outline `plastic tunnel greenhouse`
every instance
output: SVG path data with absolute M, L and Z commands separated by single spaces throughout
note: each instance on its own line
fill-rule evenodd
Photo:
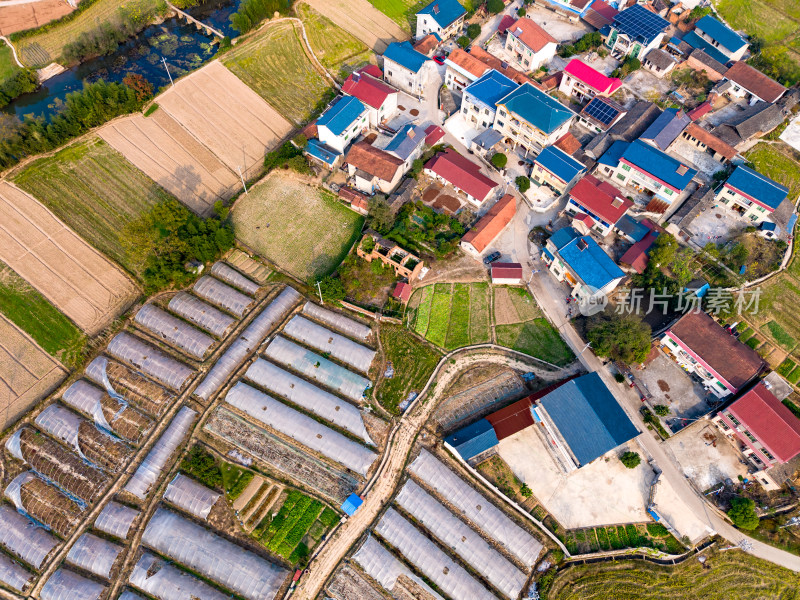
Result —
M 4 491 L 5 495 L 14 505 L 17 509 L 23 511 L 32 518 L 48 527 L 66 539 L 80 522 L 85 505 L 74 500 L 66 495 L 58 488 L 46 482 L 32 471 L 26 471 L 21 473 L 10 482 Z
M 244 316 L 247 312 L 256 302 L 253 298 L 246 295 L 219 280 L 209 276 L 202 276 L 193 287 L 193 292 L 201 298 L 223 309 L 240 318 Z
M 248 368 L 245 377 L 251 381 L 273 393 L 284 398 L 306 410 L 370 443 L 372 442 L 365 427 L 360 411 L 357 407 L 266 361 L 259 358 Z
M 255 296 L 260 286 L 246 277 L 224 262 L 217 262 L 212 265 L 210 272 L 213 276 L 235 287 L 251 296 Z
M 311 347 L 327 353 L 334 358 L 351 366 L 362 372 L 367 373 L 376 354 L 376 351 L 361 345 L 339 334 L 333 332 L 297 314 L 289 321 L 284 330 L 285 334 Z
M 145 413 L 159 417 L 174 400 L 175 395 L 164 387 L 125 365 L 101 355 L 93 360 L 85 369 L 85 376 L 99 386 L 103 387 L 110 396 L 129 402 Z
M 418 585 L 433 598 L 437 600 L 445 600 L 420 578 L 414 574 L 400 561 L 378 541 L 373 537 L 369 537 L 354 555 L 353 559 L 366 573 L 380 584 L 387 592 L 392 592 L 399 576 L 407 577 Z
M 38 570 L 53 550 L 59 543 L 58 539 L 7 504 L 0 504 L 0 545 L 11 554 Z
M 26 592 L 34 576 L 19 564 L 4 554 L 0 553 L 0 582 L 14 590 L 20 592 Z
M 89 533 L 84 533 L 75 543 L 67 554 L 66 561 L 69 565 L 83 569 L 95 575 L 108 580 L 115 563 L 123 547 Z
M 75 573 L 62 567 L 57 570 L 52 574 L 43 587 L 39 596 L 40 600 L 98 600 L 106 590 L 105 586 Z
M 226 402 L 279 432 L 290 437 L 303 445 L 364 476 L 377 457 L 375 453 L 311 418 L 295 410 L 248 385 L 239 382 L 227 393 Z
M 230 600 L 230 595 L 222 593 L 203 581 L 183 571 L 150 553 L 145 552 L 137 562 L 129 578 L 129 583 L 142 591 L 159 600 L 192 600 L 196 599 L 209 600 Z
M 221 388 L 223 384 L 242 364 L 250 353 L 254 351 L 267 337 L 270 331 L 276 327 L 293 308 L 300 298 L 300 294 L 291 287 L 287 287 L 250 323 L 236 340 L 229 346 L 193 393 L 200 398 L 206 401 Z
M 129 590 L 125 590 L 119 597 L 118 600 L 145 600 L 143 597 Z
M 300 373 L 307 378 L 315 380 L 324 386 L 356 402 L 362 402 L 364 392 L 370 385 L 370 381 L 364 377 L 346 369 L 331 361 L 281 336 L 276 336 L 266 349 L 265 356 Z
M 159 508 L 149 522 L 142 537 L 142 543 L 161 554 L 174 560 L 225 588 L 242 596 L 247 600 L 269 600 L 276 596 L 289 572 L 284 568 L 269 562 L 253 553 L 221 537 L 199 525 L 169 510 Z
M 132 525 L 139 515 L 139 511 L 111 500 L 102 510 L 96 519 L 94 525 L 96 529 L 102 532 L 121 539 L 127 539 L 129 533 Z
M 207 520 L 209 513 L 219 499 L 221 495 L 182 474 L 178 473 L 168 486 L 164 494 L 165 499 L 185 511 L 203 520 Z
M 203 359 L 216 342 L 212 337 L 198 329 L 152 304 L 145 304 L 135 315 L 135 322 L 161 339 L 199 360 Z
M 176 391 L 180 391 L 195 372 L 190 367 L 166 354 L 157 348 L 126 332 L 121 332 L 114 337 L 108 345 L 107 351 L 114 357 L 131 364 L 146 375 Z
M 495 596 L 445 553 L 424 534 L 392 508 L 389 508 L 378 523 L 374 531 L 400 553 L 425 576 L 450 598 L 477 600 L 497 600 Z
M 539 541 L 519 526 L 481 494 L 474 489 L 428 451 L 423 450 L 409 467 L 410 472 L 416 476 L 460 511 L 462 515 L 472 522 L 486 535 L 496 541 L 525 565 L 533 565 L 543 547 Z
M 172 420 L 170 425 L 166 428 L 126 485 L 124 489 L 141 500 L 146 498 L 153 485 L 158 479 L 164 467 L 183 440 L 197 417 L 197 412 L 188 407 L 183 406 Z
M 224 337 L 236 323 L 236 319 L 226 314 L 215 307 L 197 298 L 186 292 L 182 291 L 171 299 L 168 305 L 169 310 L 200 327 L 218 338 Z
M 303 313 L 327 325 L 352 338 L 363 341 L 367 340 L 371 332 L 370 327 L 338 313 L 324 308 L 312 302 L 307 302 L 303 308 Z

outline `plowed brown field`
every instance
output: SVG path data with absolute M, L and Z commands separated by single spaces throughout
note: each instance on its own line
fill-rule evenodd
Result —
M 75 9 L 64 0 L 40 0 L 42 1 L 3 6 L 0 10 L 0 35 L 6 35 L 16 32 L 38 27 L 72 12 Z
M 26 280 L 82 329 L 91 335 L 100 331 L 131 303 L 137 294 L 136 287 L 130 279 L 98 251 L 89 245 L 31 196 L 5 180 L 0 185 L 0 259 Z
M 366 0 L 304 0 L 307 4 L 377 52 L 382 53 L 390 42 L 408 39 L 408 35 L 389 17 L 378 10 Z

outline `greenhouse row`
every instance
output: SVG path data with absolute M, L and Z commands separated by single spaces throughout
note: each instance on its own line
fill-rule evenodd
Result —
M 26 592 L 34 576 L 20 565 L 4 554 L 0 553 L 0 583 L 5 585 L 18 592 Z
M 250 353 L 254 351 L 267 337 L 270 331 L 289 313 L 300 298 L 300 294 L 291 287 L 287 287 L 250 323 L 236 340 L 229 346 L 193 393 L 200 398 L 206 401 L 221 388 L 223 384 L 242 364 Z
M 461 511 L 463 516 L 473 523 L 487 536 L 493 539 L 525 565 L 533 565 L 543 548 L 542 544 L 534 537 L 517 524 L 434 456 L 425 449 L 420 454 L 409 467 L 410 471 L 442 497 Z
M 134 317 L 135 322 L 159 338 L 185 352 L 196 359 L 201 360 L 206 356 L 216 342 L 212 337 L 153 304 L 144 304 Z
M 203 520 L 207 520 L 211 510 L 220 498 L 220 494 L 196 482 L 192 479 L 182 474 L 178 473 L 168 486 L 164 494 L 164 498 L 176 506 Z
M 202 276 L 193 287 L 193 292 L 201 298 L 219 307 L 240 318 L 242 318 L 252 307 L 255 303 L 254 299 L 238 291 L 232 287 L 210 276 Z
M 458 564 L 454 561 L 412 524 L 393 509 L 389 508 L 378 523 L 375 530 L 385 541 L 393 547 L 436 586 L 451 598 L 477 600 L 496 600 L 495 596 Z
M 11 554 L 38 570 L 59 542 L 55 537 L 6 504 L 0 504 L 0 545 Z
M 374 350 L 361 345 L 339 334 L 333 332 L 297 314 L 289 321 L 284 330 L 287 335 L 311 347 L 319 350 L 353 367 L 362 372 L 367 373 L 376 354 Z
M 179 391 L 184 387 L 194 372 L 190 367 L 178 361 L 157 348 L 126 332 L 120 332 L 109 342 L 107 352 L 114 357 L 131 364 L 148 376 L 174 390 Z
M 90 533 L 83 533 L 78 539 L 67 554 L 66 561 L 69 565 L 83 569 L 104 579 L 109 579 L 114 565 L 122 551 L 122 547 Z
M 210 272 L 213 276 L 235 287 L 251 296 L 255 296 L 260 286 L 246 277 L 224 262 L 216 262 L 211 267 Z
M 407 578 L 414 582 L 432 598 L 436 600 L 445 600 L 411 571 L 389 551 L 385 548 L 373 537 L 369 537 L 353 557 L 355 561 L 366 573 L 380 584 L 388 592 L 393 592 L 398 578 L 402 576 Z
M 327 325 L 352 338 L 366 342 L 371 332 L 370 327 L 338 313 L 322 307 L 312 302 L 307 302 L 303 308 L 303 313 L 316 320 Z
M 484 539 L 458 518 L 446 507 L 435 499 L 412 480 L 408 480 L 394 501 L 419 524 L 424 527 L 442 542 L 443 546 L 451 548 L 459 557 L 507 597 L 513 599 L 518 597 L 527 580 L 527 576 L 487 543 Z
M 5 491 L 5 495 L 17 508 L 62 536 L 66 538 L 80 522 L 83 507 L 63 493 L 56 487 L 45 482 L 32 471 L 27 471 L 20 474 L 10 482 Z
M 159 600 L 187 600 L 191 599 L 214 600 L 230 600 L 230 595 L 222 593 L 194 576 L 182 571 L 152 554 L 145 552 L 136 564 L 129 578 L 129 583 L 142 591 Z M 120 600 L 125 598 L 124 593 Z M 137 599 L 137 595 L 132 598 Z
M 39 596 L 40 600 L 98 600 L 106 590 L 105 586 L 75 573 L 62 567 L 57 570 L 52 574 L 43 587 Z
M 125 590 L 119 597 L 118 600 L 145 600 L 143 597 L 129 590 Z
M 120 400 L 129 402 L 144 412 L 151 415 L 160 416 L 175 397 L 173 393 L 168 391 L 163 387 L 124 365 L 101 355 L 94 359 L 85 370 L 86 377 L 96 384 L 104 388 L 109 395 Z
M 301 444 L 364 476 L 377 457 L 372 451 L 339 433 L 242 382 L 238 382 L 227 394 L 226 402 L 279 432 L 295 440 Z
M 248 600 L 268 600 L 275 597 L 288 574 L 286 569 L 270 562 L 167 509 L 159 508 L 152 517 L 143 534 L 142 543 L 163 555 L 172 559 L 227 589 L 232 591 Z
M 218 338 L 223 338 L 236 323 L 236 319 L 186 292 L 181 291 L 171 299 L 168 305 L 169 310 L 200 327 Z
M 364 391 L 371 385 L 369 380 L 281 336 L 276 336 L 265 350 L 265 355 L 274 361 L 287 366 L 306 377 L 312 379 L 346 397 L 357 402 L 363 402 Z
M 360 412 L 358 408 L 265 360 L 259 358 L 248 368 L 245 377 L 263 388 L 280 396 L 327 421 L 355 435 L 369 443 L 372 443 L 365 426 Z
M 94 527 L 100 531 L 123 540 L 127 538 L 131 528 L 134 522 L 139 515 L 139 511 L 111 500 L 102 510 L 95 520 Z
M 192 426 L 197 416 L 197 412 L 188 407 L 183 406 L 176 415 L 142 462 L 123 489 L 141 500 L 146 498 L 152 486 L 156 482 L 165 466 Z
M 52 404 L 47 407 L 36 417 L 35 422 L 38 427 L 71 448 L 77 453 L 81 452 L 79 444 L 79 429 L 82 419 L 80 416 L 66 409 L 60 408 L 58 404 Z

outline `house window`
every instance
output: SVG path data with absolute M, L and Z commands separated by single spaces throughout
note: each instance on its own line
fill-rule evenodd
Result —
M 726 189 L 726 194 L 733 196 L 735 195 L 735 193 L 734 191 L 730 189 Z
M 501 117 L 505 117 L 506 116 L 506 112 L 502 109 L 501 110 L 500 108 L 499 113 Z
M 487 114 L 491 114 L 490 113 L 489 109 L 484 109 L 484 114 L 489 115 Z
M 756 207 L 759 212 L 765 212 L 765 208 L 761 206 L 758 206 Z
M 620 173 L 616 175 L 617 179 L 622 180 L 620 181 L 625 181 L 626 177 L 624 176 L 625 175 Z
M 387 70 L 387 76 L 392 77 L 393 75 L 392 71 Z
M 504 127 L 504 122 L 502 121 L 497 121 L 498 128 L 499 127 L 501 128 Z
M 626 164 L 622 164 L 621 166 L 622 170 L 626 171 L 630 171 L 631 169 L 631 167 L 630 166 Z
M 673 196 L 673 191 L 669 189 L 665 188 L 664 191 L 665 195 L 671 196 L 672 194 Z

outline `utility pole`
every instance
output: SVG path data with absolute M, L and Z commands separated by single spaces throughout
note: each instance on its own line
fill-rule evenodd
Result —
M 174 82 L 169 71 L 168 66 L 166 60 L 164 56 L 162 56 L 162 61 L 165 67 L 165 69 L 168 75 L 172 87 L 174 87 Z
M 246 194 L 250 194 L 249 193 L 246 186 L 245 180 L 244 180 L 242 171 L 241 166 L 237 165 L 237 169 L 240 175 L 240 177 L 244 190 Z
M 321 289 L 319 279 L 316 283 L 321 304 L 325 305 L 321 294 Z

